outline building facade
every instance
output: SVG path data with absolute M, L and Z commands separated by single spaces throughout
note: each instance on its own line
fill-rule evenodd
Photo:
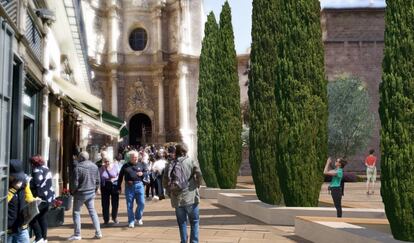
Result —
M 148 143 L 160 144 L 166 142 L 184 141 L 189 145 L 191 154 L 196 155 L 196 109 L 198 82 L 198 60 L 200 52 L 203 29 L 203 0 L 135 0 L 127 1 L 108 0 L 83 1 L 83 7 L 89 51 L 89 61 L 92 71 L 92 93 L 103 99 L 103 107 L 128 122 L 129 135 L 125 142 L 132 145 L 142 145 Z
M 10 159 L 19 159 L 25 161 L 33 155 L 41 152 L 43 148 L 42 139 L 42 132 L 46 129 L 42 124 L 44 120 L 42 114 L 44 106 L 43 99 L 45 92 L 45 85 L 43 78 L 45 71 L 43 60 L 44 41 L 46 34 L 46 25 L 36 14 L 36 9 L 44 6 L 44 1 L 19 1 L 0 1 L 0 20 L 1 24 L 0 37 L 0 60 L 1 65 L 0 72 L 1 77 L 0 94 L 0 119 L 1 123 L 0 140 L 0 183 L 2 188 L 0 198 L 0 242 L 4 242 L 6 237 L 7 211 L 8 165 Z M 24 170 L 28 173 L 31 169 L 29 163 L 24 163 Z
M 59 1 L 51 0 L 0 0 L 0 7 L 0 83 L 0 238 L 0 242 L 6 242 L 7 218 L 7 198 L 9 175 L 9 159 L 22 159 L 25 173 L 30 175 L 32 170 L 29 160 L 33 155 L 42 155 L 52 172 L 54 189 L 58 195 L 60 189 L 68 187 L 73 164 L 73 156 L 76 150 L 85 150 L 91 143 L 91 131 L 102 134 L 110 141 L 116 144 L 123 128 L 123 121 L 102 109 L 102 100 L 90 93 L 90 74 L 87 64 L 87 49 L 84 40 L 84 27 L 81 13 L 80 0 Z

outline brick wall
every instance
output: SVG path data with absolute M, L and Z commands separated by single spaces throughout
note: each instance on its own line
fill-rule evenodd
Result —
M 366 9 L 350 10 L 344 9 L 340 10 L 326 9 L 322 12 L 322 19 L 321 17 L 325 51 L 325 69 L 328 80 L 334 80 L 337 76 L 345 73 L 359 77 L 367 85 L 371 101 L 370 104 L 370 110 L 374 116 L 376 121 L 372 139 L 367 148 L 361 148 L 361 152 L 349 159 L 349 164 L 347 170 L 358 171 L 362 171 L 365 169 L 363 162 L 368 150 L 371 148 L 375 149 L 375 153 L 380 161 L 379 144 L 379 136 L 380 122 L 378 113 L 379 95 L 379 84 L 381 80 L 382 64 L 384 41 L 384 9 Z

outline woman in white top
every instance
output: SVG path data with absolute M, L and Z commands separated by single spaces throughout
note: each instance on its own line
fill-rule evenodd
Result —
M 154 175 L 155 181 L 155 185 L 157 189 L 157 194 L 159 198 L 159 200 L 165 199 L 164 192 L 164 190 L 162 186 L 162 180 L 165 167 L 167 162 L 164 157 L 164 155 L 165 153 L 163 149 L 160 149 L 157 154 L 156 157 L 157 160 L 155 162 L 152 166 L 152 168 Z

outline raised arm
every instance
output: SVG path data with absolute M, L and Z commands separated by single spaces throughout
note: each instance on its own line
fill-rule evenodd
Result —
M 327 161 L 325 165 L 324 172 L 323 171 L 324 175 L 332 176 L 336 176 L 337 174 L 336 170 L 329 170 L 329 164 L 331 163 L 331 159 L 330 156 L 327 160 Z

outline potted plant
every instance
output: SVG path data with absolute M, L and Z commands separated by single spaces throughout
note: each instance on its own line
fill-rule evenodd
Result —
M 72 200 L 73 198 L 68 189 L 64 188 L 62 191 L 61 195 L 58 197 L 57 198 L 57 199 L 62 201 L 62 207 L 67 211 L 71 209 L 72 205 Z
M 48 227 L 57 227 L 63 224 L 64 222 L 64 212 L 65 208 L 63 206 L 62 208 L 63 201 L 59 199 L 55 199 L 52 203 L 52 206 L 48 212 L 47 217 Z

